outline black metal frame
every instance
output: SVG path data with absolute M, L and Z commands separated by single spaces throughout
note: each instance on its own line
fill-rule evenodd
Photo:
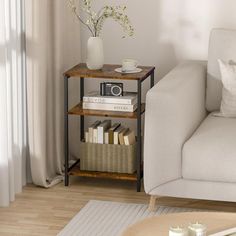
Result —
M 138 105 L 137 112 L 137 156 L 136 160 L 137 170 L 137 192 L 141 192 L 141 181 L 143 176 L 142 169 L 142 155 L 143 151 L 142 138 L 142 107 L 141 109 L 142 103 L 142 82 L 147 78 L 150 76 L 150 87 L 151 89 L 154 85 L 154 69 L 151 74 L 141 80 L 137 80 Z M 69 186 L 69 172 L 73 167 L 77 165 L 79 161 L 75 162 L 70 168 L 69 165 L 69 140 L 68 133 L 69 135 L 68 124 L 68 86 L 69 78 L 71 77 L 65 76 L 64 79 L 64 130 L 65 136 L 64 134 L 65 142 L 64 152 L 65 158 L 65 186 Z M 85 118 L 82 114 L 80 117 L 80 137 L 81 141 L 84 140 L 84 120 Z M 84 79 L 82 76 L 80 79 L 80 101 L 83 101 L 85 82 L 84 84 Z
M 69 184 L 69 146 L 68 129 L 68 83 L 69 77 L 65 76 L 64 79 L 64 140 L 64 152 L 65 164 L 64 162 L 65 168 L 65 186 L 68 186 Z

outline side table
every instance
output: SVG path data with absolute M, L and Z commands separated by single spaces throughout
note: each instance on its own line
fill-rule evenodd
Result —
M 143 71 L 139 73 L 131 74 L 123 74 L 113 71 L 117 68 L 121 66 L 117 65 L 104 65 L 103 69 L 99 70 L 89 70 L 84 63 L 80 63 L 82 64 L 77 65 L 64 73 L 64 121 L 65 143 L 65 186 L 69 186 L 69 175 L 90 177 L 105 178 L 127 180 L 136 181 L 137 185 L 137 191 L 139 192 L 141 189 L 141 180 L 143 176 L 142 163 L 142 142 L 141 138 L 142 120 L 142 115 L 145 111 L 145 103 L 142 104 L 142 99 L 141 95 L 142 89 L 142 83 L 150 76 L 150 87 L 154 87 L 154 75 L 155 67 L 140 67 Z M 85 116 L 91 116 L 108 117 L 128 119 L 136 119 L 137 125 L 137 156 L 136 161 L 137 171 L 133 174 L 107 173 L 109 172 L 82 171 L 79 167 L 79 160 L 75 162 L 72 166 L 69 166 L 69 153 L 68 130 L 68 115 L 75 115 L 80 116 L 80 137 L 81 141 L 84 140 L 84 122 Z M 128 80 L 136 82 L 138 98 L 138 107 L 136 111 L 132 113 L 128 112 L 101 111 L 99 110 L 86 110 L 82 108 L 82 104 L 84 93 L 85 79 L 91 79 L 93 80 L 98 79 L 121 80 Z M 68 103 L 68 83 L 70 78 L 80 78 L 80 102 L 76 106 L 69 110 Z

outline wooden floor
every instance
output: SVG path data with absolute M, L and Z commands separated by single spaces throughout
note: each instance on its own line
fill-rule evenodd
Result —
M 144 192 L 138 193 L 135 192 L 135 184 L 120 181 L 87 179 L 74 177 L 71 183 L 70 187 L 64 187 L 62 183 L 50 189 L 39 188 L 32 185 L 25 187 L 23 193 L 17 195 L 16 201 L 12 203 L 10 207 L 6 208 L 0 208 L 0 235 L 2 236 L 6 235 L 11 236 L 19 235 L 20 236 L 45 236 L 56 235 L 89 200 L 101 200 L 122 202 L 131 203 L 148 203 L 149 198 Z M 161 205 L 196 208 L 199 209 L 208 209 L 222 211 L 236 212 L 236 203 L 232 203 L 204 201 L 168 198 L 163 197 L 158 200 Z

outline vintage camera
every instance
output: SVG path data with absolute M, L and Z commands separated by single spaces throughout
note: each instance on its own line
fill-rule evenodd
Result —
M 100 83 L 100 95 L 103 96 L 123 96 L 123 83 L 118 83 L 106 82 L 102 82 L 104 83 Z

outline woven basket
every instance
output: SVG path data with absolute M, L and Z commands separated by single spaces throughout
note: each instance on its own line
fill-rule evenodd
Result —
M 128 146 L 124 145 L 101 144 L 87 143 L 81 142 L 80 147 L 80 170 L 95 171 L 109 172 L 118 173 L 126 173 L 131 174 L 135 172 L 136 170 L 135 166 L 136 162 L 136 144 Z

